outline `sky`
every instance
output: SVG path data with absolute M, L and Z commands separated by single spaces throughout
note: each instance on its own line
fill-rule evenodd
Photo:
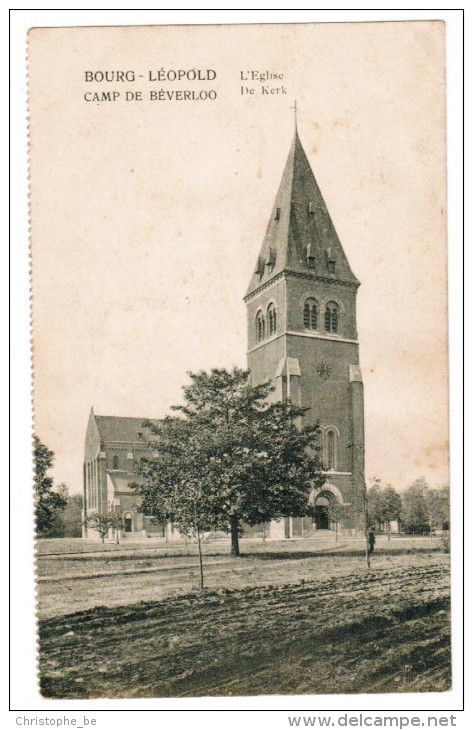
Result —
M 358 330 L 365 387 L 366 473 L 402 489 L 422 474 L 434 486 L 448 480 L 444 24 L 439 22 L 251 26 L 40 29 L 30 32 L 30 159 L 35 431 L 56 455 L 53 477 L 74 492 L 81 490 L 84 437 L 91 406 L 96 414 L 160 418 L 179 400 L 187 371 L 246 364 L 246 315 L 243 297 L 260 248 L 294 132 L 294 100 L 298 99 L 298 132 L 352 269 L 361 283 L 358 295 Z M 135 81 L 86 82 L 86 71 L 134 71 Z M 177 69 L 215 71 L 215 79 L 175 81 L 162 76 Z M 215 100 L 177 100 L 176 91 L 216 91 Z M 120 92 L 116 101 L 85 101 L 85 93 Z M 252 71 L 283 76 L 268 82 L 250 79 Z M 127 93 L 142 92 L 143 100 L 124 100 Z M 151 100 L 150 92 L 164 92 L 164 98 Z

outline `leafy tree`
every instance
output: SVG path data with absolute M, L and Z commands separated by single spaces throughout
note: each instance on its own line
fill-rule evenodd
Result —
M 97 513 L 87 518 L 84 522 L 84 524 L 96 530 L 100 534 L 103 544 L 110 529 L 111 528 L 115 529 L 117 534 L 117 544 L 119 541 L 118 532 L 123 526 L 123 520 L 119 514 L 111 512 L 106 513 Z
M 122 516 L 116 513 L 111 512 L 112 518 L 110 526 L 115 532 L 115 538 L 116 544 L 120 544 L 120 532 L 124 527 L 124 522 Z
M 189 436 L 180 429 L 181 423 L 176 419 L 166 419 L 161 432 L 161 457 L 153 460 L 153 464 L 142 461 L 141 470 L 156 482 L 154 477 L 156 465 L 154 462 L 158 460 L 163 468 L 156 491 L 143 485 L 133 485 L 147 496 L 141 506 L 142 511 L 153 516 L 155 522 L 165 523 L 171 521 L 181 534 L 197 541 L 199 561 L 200 589 L 204 588 L 204 576 L 202 554 L 202 538 L 205 531 L 221 526 L 209 514 L 214 505 L 206 492 L 202 480 L 202 465 L 198 455 L 194 453 L 188 455 L 185 475 L 179 471 L 178 465 L 172 464 L 172 454 L 166 455 L 164 438 L 170 439 L 169 446 L 173 438 L 184 439 Z
M 64 532 L 64 536 L 69 537 L 81 537 L 82 533 L 82 520 L 83 498 L 82 494 L 74 494 L 68 496 L 66 509 L 65 508 L 61 518 L 63 523 Z
M 383 504 L 383 500 L 381 484 L 381 480 L 377 478 L 373 478 L 373 484 L 369 489 L 367 494 L 368 502 L 368 520 L 369 524 L 376 524 L 377 528 L 380 530 L 384 521 Z
M 404 528 L 409 532 L 428 532 L 430 527 L 430 519 L 427 504 L 427 496 L 429 488 L 424 478 L 422 476 L 409 486 L 402 494 L 402 510 L 401 517 Z
M 81 493 L 77 493 L 69 496 L 69 504 L 73 505 L 81 510 L 83 509 L 83 496 Z
M 383 522 L 388 524 L 388 539 L 390 539 L 391 525 L 391 521 L 400 519 L 402 511 L 402 501 L 400 496 L 396 491 L 393 486 L 388 484 L 381 492 L 381 513 Z
M 36 435 L 34 437 L 34 474 L 35 508 L 36 527 L 38 534 L 46 534 L 52 529 L 56 522 L 58 516 L 65 507 L 67 503 L 67 499 L 63 496 L 65 485 L 61 485 L 63 494 L 53 490 L 53 479 L 46 474 L 52 466 L 54 461 L 54 453 L 47 448 L 39 439 Z
M 328 507 L 328 516 L 331 523 L 335 525 L 335 538 L 337 542 L 338 540 L 339 523 L 343 520 L 346 513 L 346 505 L 340 503 L 334 499 L 330 499 Z
M 67 502 L 68 502 L 70 497 L 69 494 L 69 490 L 67 485 L 63 482 L 62 482 L 55 487 L 55 491 Z
M 391 521 L 400 519 L 402 508 L 402 503 L 401 498 L 392 485 L 387 485 L 383 487 L 379 478 L 373 478 L 373 483 L 368 492 L 368 501 L 369 523 L 376 526 L 378 530 L 386 530 L 387 526 L 388 538 L 390 540 L 390 525 Z
M 437 489 L 430 489 L 426 496 L 426 503 L 431 529 L 449 529 L 450 521 L 450 501 L 449 486 L 445 485 Z
M 231 554 L 238 556 L 242 522 L 252 525 L 286 516 L 302 516 L 308 512 L 308 497 L 311 487 L 321 487 L 324 481 L 317 453 L 318 425 L 300 428 L 300 420 L 306 410 L 286 402 L 269 403 L 268 399 L 273 389 L 268 382 L 254 387 L 249 384 L 249 371 L 235 368 L 231 371 L 216 368 L 209 372 L 189 373 L 191 384 L 183 388 L 185 405 L 172 408 L 179 415 L 166 417 L 159 423 L 145 423 L 154 436 L 152 443 L 156 456 L 143 460 L 141 470 L 144 482 L 134 487 L 142 496 L 142 511 L 162 521 L 171 521 L 186 533 L 213 529 L 231 532 Z

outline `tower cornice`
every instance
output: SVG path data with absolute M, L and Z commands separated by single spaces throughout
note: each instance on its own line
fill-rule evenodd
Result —
M 262 292 L 272 287 L 275 283 L 284 278 L 290 277 L 331 284 L 334 285 L 356 289 L 360 286 L 360 282 L 356 281 L 334 278 L 326 276 L 322 276 L 308 272 L 301 272 L 289 269 L 284 269 L 284 270 L 245 296 L 243 301 L 248 302 L 257 296 Z
M 282 332 L 257 343 L 252 347 L 247 350 L 247 355 L 265 346 L 274 341 L 284 337 L 299 337 L 328 342 L 349 343 L 347 344 L 359 345 L 359 341 L 358 339 L 343 337 L 344 336 L 316 333 L 286 330 Z

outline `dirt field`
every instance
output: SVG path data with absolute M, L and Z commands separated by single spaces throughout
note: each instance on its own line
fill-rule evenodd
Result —
M 157 600 L 184 594 L 198 588 L 199 573 L 195 545 L 176 545 L 171 548 L 138 544 L 132 547 L 106 546 L 105 552 L 98 550 L 102 543 L 92 542 L 78 545 L 88 550 L 81 555 L 70 541 L 62 541 L 63 553 L 59 552 L 61 540 L 41 541 L 40 546 L 46 554 L 38 556 L 37 565 L 39 618 L 46 618 L 101 606 L 113 607 L 139 601 Z M 322 579 L 328 576 L 340 576 L 364 569 L 363 539 L 345 538 L 337 542 L 332 538 L 322 537 L 314 540 L 300 540 L 281 542 L 241 541 L 242 557 L 238 559 L 230 558 L 228 542 L 208 544 L 204 547 L 205 588 L 240 588 L 270 584 L 277 585 Z M 378 538 L 376 552 L 372 562 L 374 570 L 389 569 L 394 566 L 445 564 L 445 556 L 439 549 L 439 544 L 427 538 Z M 54 551 L 44 548 L 46 542 L 53 543 Z
M 432 542 L 401 540 L 380 545 L 370 573 L 362 566 L 361 546 L 352 541 L 331 546 L 292 544 L 287 553 L 271 542 L 250 551 L 248 542 L 243 559 L 231 559 L 225 555 L 206 556 L 207 589 L 202 594 L 189 587 L 196 574 L 194 559 L 185 555 L 178 557 L 122 556 L 118 551 L 111 562 L 103 564 L 110 556 L 96 556 L 97 563 L 76 563 L 76 557 L 44 558 L 41 564 L 40 603 L 44 618 L 40 623 L 40 666 L 42 693 L 49 697 L 149 697 L 223 695 L 446 691 L 450 685 L 449 556 L 435 550 Z M 86 577 L 100 570 L 114 573 L 105 577 Z M 133 596 L 134 605 L 121 605 Z M 61 574 L 64 585 L 61 589 L 57 579 Z M 152 571 L 123 573 L 132 569 Z

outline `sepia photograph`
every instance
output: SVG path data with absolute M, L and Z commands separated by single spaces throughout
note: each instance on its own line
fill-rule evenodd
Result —
M 34 434 L 33 455 L 39 694 L 49 700 L 445 693 L 452 689 L 448 365 L 445 22 L 433 21 L 31 28 L 28 34 L 29 163 Z

